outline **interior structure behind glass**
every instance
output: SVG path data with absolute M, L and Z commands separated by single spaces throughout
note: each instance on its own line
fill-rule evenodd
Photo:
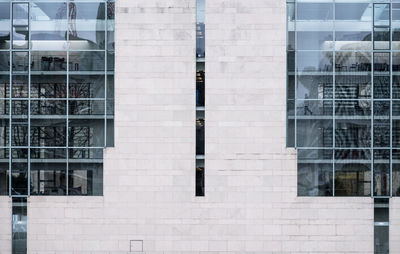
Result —
M 295 0 L 287 2 L 287 145 L 298 149 L 298 196 L 361 196 L 388 197 L 400 195 L 400 1 L 368 0 L 327 0 L 321 1 Z
M 114 84 L 114 1 L 106 0 L 36 0 L 22 1 L 0 0 L 0 195 L 20 196 L 39 195 L 103 195 L 103 149 L 107 146 L 113 146 Z

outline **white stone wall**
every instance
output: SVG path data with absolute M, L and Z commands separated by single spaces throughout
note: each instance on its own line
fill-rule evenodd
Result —
M 12 230 L 11 226 L 12 214 L 11 216 L 12 210 L 12 203 L 10 198 L 6 196 L 0 196 L 0 254 L 12 253 L 11 252 L 11 230 Z
M 400 207 L 400 202 L 399 198 L 391 198 L 389 204 L 390 209 L 389 212 L 389 243 L 390 253 L 393 254 L 399 254 L 400 252 L 400 213 L 399 215 Z
M 142 249 L 141 242 L 131 240 L 143 241 L 143 254 L 198 254 L 334 253 L 373 253 L 373 204 L 371 198 L 296 198 L 296 150 L 285 148 L 285 126 L 286 66 L 285 49 L 286 13 L 285 0 L 207 0 L 206 26 L 206 197 L 194 197 L 195 180 L 195 0 L 116 0 L 116 83 L 115 148 L 107 148 L 105 154 L 104 183 L 104 197 L 30 197 L 28 212 L 28 253 L 33 254 L 108 253 L 117 254 Z

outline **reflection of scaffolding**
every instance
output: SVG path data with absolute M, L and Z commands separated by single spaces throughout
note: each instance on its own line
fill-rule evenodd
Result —
M 69 25 L 69 31 L 70 35 L 74 36 L 75 37 L 77 36 L 76 27 L 76 6 L 74 2 L 70 2 L 72 3 L 69 3 L 69 12 L 68 17 L 70 21 L 68 27 Z
M 76 14 L 77 14 L 76 10 L 76 6 L 74 2 L 70 2 L 69 4 L 68 19 L 69 20 L 68 27 L 69 34 L 76 37 L 77 36 L 76 27 Z M 67 6 L 68 5 L 64 4 L 59 9 L 56 16 L 58 20 L 59 19 L 63 19 L 62 18 L 67 16 Z M 70 0 L 72 1 L 74 0 Z

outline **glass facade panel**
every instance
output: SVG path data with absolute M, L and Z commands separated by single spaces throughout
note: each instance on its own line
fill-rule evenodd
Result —
M 105 4 L 97 2 L 70 2 L 70 13 L 69 26 L 71 30 L 69 34 L 70 45 L 71 49 L 79 49 L 83 50 L 90 49 L 105 49 L 105 36 L 106 32 L 105 17 Z
M 68 177 L 69 195 L 92 195 L 97 196 L 103 194 L 102 182 L 103 176 L 102 165 L 103 153 L 102 149 L 96 149 L 81 148 L 77 149 L 69 149 L 69 160 L 68 169 L 69 167 Z
M 96 72 L 104 71 L 105 69 L 105 55 L 104 51 L 70 51 L 69 56 L 69 68 L 70 72 Z
M 31 32 L 31 41 L 32 49 L 37 50 L 67 50 L 67 32 L 68 28 L 67 13 L 67 2 L 33 2 L 31 8 L 31 22 L 30 26 Z
M 344 161 L 343 163 L 339 162 L 335 162 L 335 196 L 371 196 L 371 164 L 362 163 L 358 163 L 350 161 L 348 162 Z
M 66 195 L 66 170 L 67 166 L 66 161 L 67 156 L 66 149 L 42 148 L 30 149 L 31 166 L 30 171 L 31 187 L 31 195 Z
M 9 49 L 10 47 L 10 20 L 11 22 L 10 16 L 11 18 L 10 11 L 10 3 L 8 2 L 0 2 L 0 49 Z M 3 63 L 1 59 L 0 63 Z
M 12 201 L 12 254 L 20 254 L 27 253 L 27 198 L 13 198 Z
M 12 17 L 13 17 L 12 22 L 12 26 L 13 32 L 12 36 L 13 46 L 14 49 L 27 49 L 29 46 L 29 4 L 27 3 L 13 3 L 12 12 L 13 12 Z
M 114 16 L 115 11 L 114 0 L 45 0 L 13 1 L 0 1 L 0 195 L 10 195 L 16 197 L 26 197 L 30 195 L 103 195 L 103 162 L 102 151 L 104 147 L 114 145 Z
M 332 52 L 320 51 L 298 51 L 296 55 L 297 55 L 297 70 L 299 73 L 306 72 L 304 73 L 311 72 L 332 72 L 333 60 L 333 56 Z
M 392 1 L 371 1 L 367 0 L 347 1 L 343 0 L 329 1 L 298 0 L 287 2 L 287 145 L 298 148 L 298 196 L 362 196 L 385 197 L 400 194 L 400 156 L 395 160 L 395 148 L 400 148 L 400 53 L 395 50 L 400 50 L 400 3 L 389 3 Z M 333 157 L 326 156 L 333 153 Z
M 7 148 L 0 148 L 0 195 L 8 195 L 9 193 L 9 166 L 9 149 Z M 3 133 L 4 133 L 3 126 L 2 129 L 1 134 L 4 135 Z M 2 146 L 6 145 L 4 143 L 0 145 Z

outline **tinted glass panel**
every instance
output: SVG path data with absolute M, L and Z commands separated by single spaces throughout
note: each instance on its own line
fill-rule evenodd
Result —
M 31 33 L 32 47 L 33 49 L 44 50 L 54 49 L 57 50 L 65 50 L 67 47 L 66 41 L 67 41 L 67 2 L 60 2 L 56 3 L 52 2 L 33 2 L 31 9 Z
M 70 45 L 71 49 L 104 49 L 105 45 L 105 33 L 106 29 L 105 20 L 105 14 L 106 12 L 104 3 L 93 3 L 72 2 L 70 5 L 70 10 L 71 16 L 69 22 L 69 26 L 74 28 L 69 35 Z
M 0 3 L 0 49 L 9 49 L 10 47 L 10 3 L 8 3 L 4 2 Z

